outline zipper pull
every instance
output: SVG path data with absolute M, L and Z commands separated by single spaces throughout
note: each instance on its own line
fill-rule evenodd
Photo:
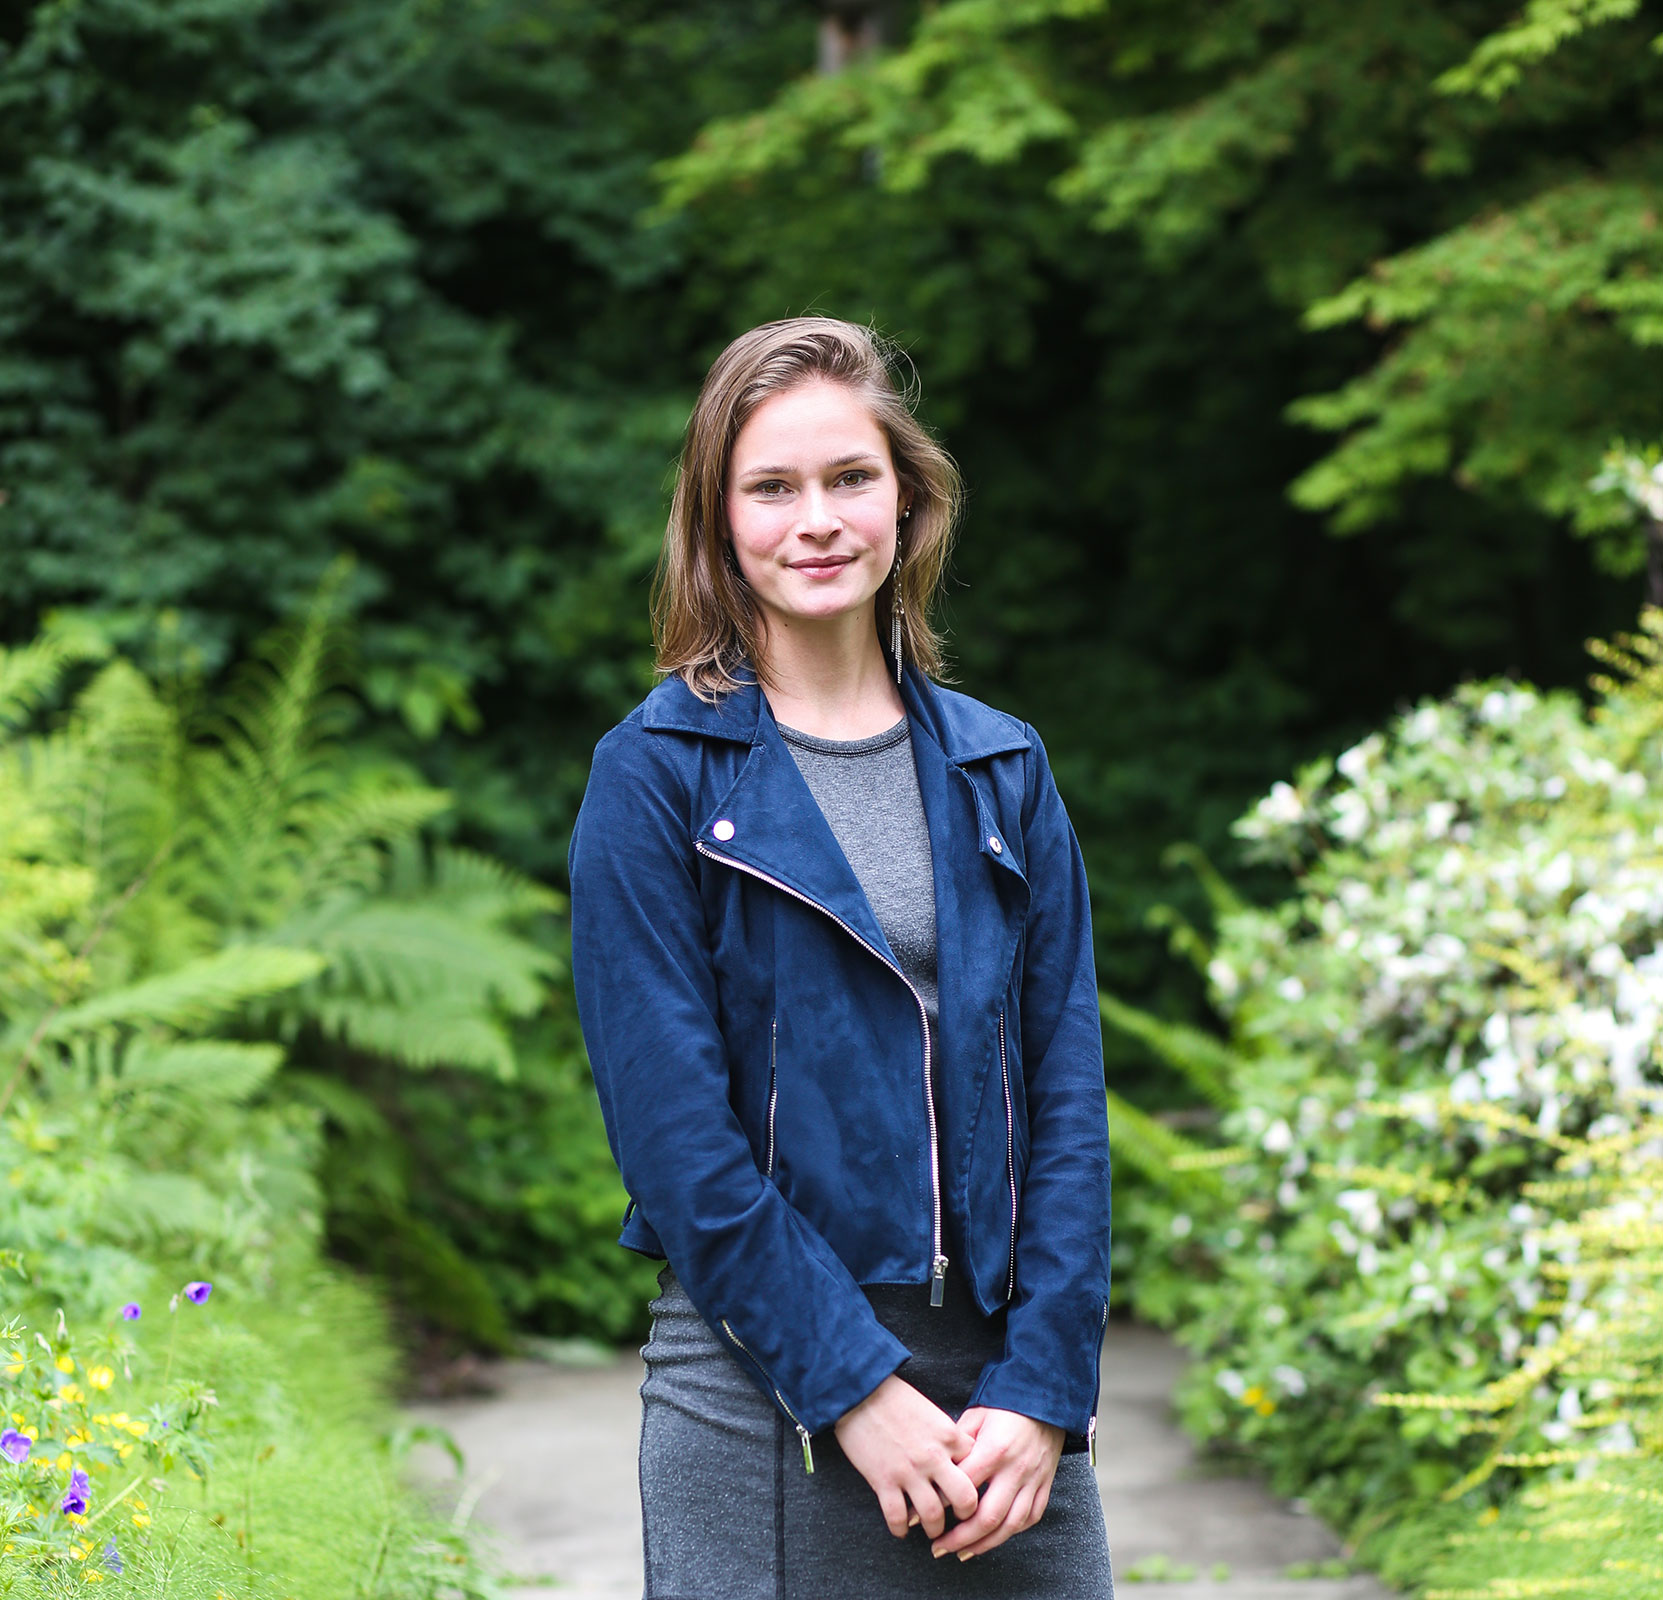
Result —
M 815 1469 L 812 1448 L 811 1434 L 799 1423 L 796 1428 L 802 1447 L 805 1474 L 812 1475 Z
M 1088 1464 L 1095 1469 L 1097 1463 L 1097 1418 L 1094 1413 L 1089 1420 L 1087 1434 L 1088 1456 Z
M 942 1255 L 936 1255 L 933 1261 L 932 1275 L 930 1291 L 930 1304 L 932 1308 L 940 1308 L 944 1302 L 945 1277 L 949 1264 L 948 1258 Z

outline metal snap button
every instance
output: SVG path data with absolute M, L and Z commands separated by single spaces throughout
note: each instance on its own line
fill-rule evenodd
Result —
M 734 838 L 735 828 L 731 820 L 724 818 L 715 822 L 712 828 L 712 832 L 717 841 L 726 842 Z
M 995 854 L 1002 854 L 1003 846 L 997 835 L 990 835 L 988 842 L 991 849 Z

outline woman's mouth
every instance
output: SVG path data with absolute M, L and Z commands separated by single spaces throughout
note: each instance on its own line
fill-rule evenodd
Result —
M 852 562 L 853 557 L 825 557 L 792 563 L 793 569 L 812 578 L 825 579 L 836 575 Z

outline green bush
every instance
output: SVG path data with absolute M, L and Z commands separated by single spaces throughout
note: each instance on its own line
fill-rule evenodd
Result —
M 569 1008 L 530 1027 L 519 1043 L 519 1076 L 508 1084 L 475 1074 L 440 1073 L 402 1082 L 397 1099 L 399 1147 L 414 1171 L 443 1173 L 443 1181 L 409 1186 L 415 1214 L 466 1256 L 516 1329 L 545 1336 L 594 1338 L 612 1343 L 644 1337 L 658 1264 L 618 1248 L 616 1240 L 627 1196 L 612 1160 L 588 1064 Z
M 0 656 L 0 1240 L 0 1312 L 7 1344 L 0 1380 L 12 1445 L 0 1463 L 0 1592 L 47 1596 L 95 1579 L 112 1593 L 396 1596 L 430 1600 L 488 1592 L 462 1535 L 436 1526 L 399 1484 L 389 1394 L 395 1347 L 372 1297 L 321 1260 L 327 1199 L 320 1186 L 334 1062 L 372 1054 L 409 1072 L 445 1061 L 488 1072 L 512 1069 L 509 1022 L 540 1007 L 554 958 L 511 930 L 551 898 L 489 862 L 420 839 L 445 798 L 385 772 L 356 770 L 331 730 L 343 714 L 324 667 L 332 644 L 327 591 L 301 625 L 277 637 L 228 699 L 199 710 L 178 685 L 165 694 L 121 660 L 106 663 L 54 714 L 68 671 L 87 650 L 57 636 Z M 211 1304 L 170 1295 L 186 1279 L 213 1284 Z
M 1261 1460 L 1279 1491 L 1305 1495 L 1400 1577 L 1467 1573 L 1474 1595 L 1510 1595 L 1505 1539 L 1566 1518 L 1552 1508 L 1557 1473 L 1581 1484 L 1645 1463 L 1631 1513 L 1663 1485 L 1654 1457 L 1663 1435 L 1647 1405 L 1663 1362 L 1648 1266 L 1634 1251 L 1654 1244 L 1663 996 L 1663 613 L 1649 612 L 1644 636 L 1598 651 L 1619 670 L 1591 716 L 1574 696 L 1505 683 L 1473 684 L 1400 715 L 1387 730 L 1275 787 L 1237 826 L 1251 853 L 1293 872 L 1296 891 L 1274 908 L 1225 907 L 1215 948 L 1201 953 L 1215 1007 L 1229 1020 L 1228 1080 L 1217 1145 L 1156 1152 L 1123 1126 L 1116 1140 L 1149 1173 L 1168 1168 L 1165 1194 L 1144 1191 L 1137 1297 L 1199 1355 L 1180 1402 L 1192 1429 Z M 1636 1230 L 1617 1265 L 1587 1265 L 1615 1216 Z M 1559 1547 L 1581 1583 L 1621 1556 L 1571 1546 Z M 1182 1066 L 1186 1038 L 1143 1018 L 1144 1037 Z

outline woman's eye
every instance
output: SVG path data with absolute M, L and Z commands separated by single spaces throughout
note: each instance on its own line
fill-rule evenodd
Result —
M 756 485 L 755 492 L 767 496 L 775 495 L 784 491 L 786 486 L 778 480 L 770 480 Z
M 858 484 L 866 481 L 869 475 L 863 470 L 855 469 L 840 475 L 839 484 Z

